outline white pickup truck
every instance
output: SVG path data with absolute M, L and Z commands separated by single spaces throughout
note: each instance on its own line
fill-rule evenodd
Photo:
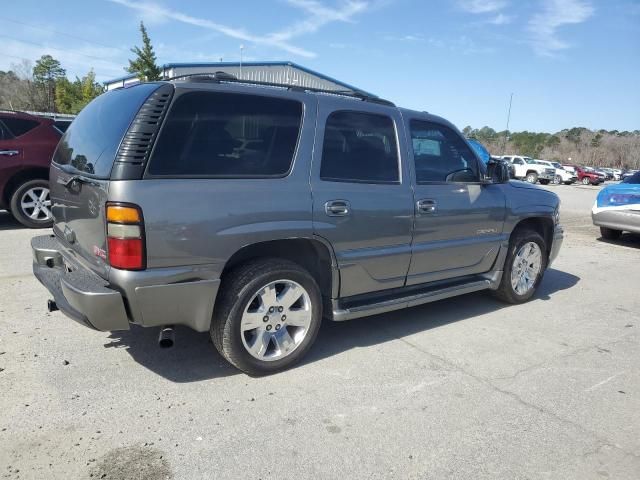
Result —
M 514 167 L 514 176 L 516 179 L 523 180 L 533 184 L 539 182 L 545 186 L 555 179 L 555 168 L 546 166 L 538 163 L 531 157 L 515 155 L 503 155 L 501 158 L 511 163 Z
M 553 180 L 553 184 L 559 184 L 564 183 L 565 185 L 569 185 L 577 181 L 577 176 L 575 171 L 571 172 L 563 168 L 561 164 L 557 162 L 553 162 L 545 160 L 540 160 L 536 159 L 536 162 L 550 168 L 555 168 L 555 176 Z

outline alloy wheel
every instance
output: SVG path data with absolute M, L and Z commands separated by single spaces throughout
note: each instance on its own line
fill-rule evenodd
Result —
M 514 258 L 511 273 L 511 284 L 517 295 L 524 295 L 530 291 L 534 286 L 542 267 L 542 253 L 538 244 L 534 242 L 526 242 L 518 251 Z
M 311 300 L 308 292 L 299 284 L 291 280 L 276 280 L 259 289 L 244 308 L 240 324 L 242 341 L 245 348 L 250 355 L 262 361 L 273 361 L 282 359 L 291 354 L 302 343 L 310 329 L 312 318 Z
M 51 211 L 51 207 L 50 192 L 48 188 L 42 187 L 34 187 L 25 192 L 20 200 L 20 206 L 24 215 L 32 220 L 39 222 L 44 222 L 48 221 L 52 218 Z

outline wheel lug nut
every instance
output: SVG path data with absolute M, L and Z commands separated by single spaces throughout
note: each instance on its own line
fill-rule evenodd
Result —
M 275 311 L 274 307 L 270 307 L 269 309 L 269 313 L 273 313 Z
M 276 324 L 275 329 L 278 330 L 282 327 L 281 326 L 280 324 Z
M 268 322 L 269 318 L 269 317 L 265 315 L 263 318 L 263 322 Z
M 286 321 L 286 315 L 283 315 L 281 318 L 281 319 L 283 322 Z
M 278 309 L 279 312 L 283 312 L 283 308 L 281 305 Z
M 272 327 L 271 325 L 267 325 L 266 328 L 267 331 L 269 331 L 273 328 Z

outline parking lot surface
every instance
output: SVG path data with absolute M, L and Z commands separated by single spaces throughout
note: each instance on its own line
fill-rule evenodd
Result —
M 100 333 L 84 328 L 58 313 L 46 313 L 47 292 L 31 274 L 30 238 L 42 232 L 22 228 L 3 211 L 0 217 L 0 478 L 194 479 L 199 478 L 288 479 L 314 478 L 519 479 L 639 479 L 640 467 L 640 237 L 628 235 L 613 243 L 600 240 L 598 230 L 591 225 L 590 210 L 599 187 L 549 186 L 562 198 L 561 221 L 567 230 L 563 248 L 531 303 L 508 307 L 482 292 L 379 316 L 342 323 L 325 322 L 313 350 L 302 364 L 287 372 L 263 378 L 251 378 L 228 366 L 217 354 L 207 336 L 178 327 L 173 350 L 158 349 L 156 329 L 133 328 L 130 332 Z

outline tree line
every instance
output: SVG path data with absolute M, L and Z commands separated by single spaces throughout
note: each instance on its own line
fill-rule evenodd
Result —
M 529 156 L 533 158 L 598 167 L 625 168 L 640 168 L 640 130 L 629 131 L 607 130 L 602 129 L 596 131 L 581 127 L 565 129 L 555 133 L 497 131 L 487 126 L 477 129 L 468 126 L 463 129 L 463 134 L 469 138 L 474 138 L 483 143 L 493 155 L 501 155 L 512 154 Z

